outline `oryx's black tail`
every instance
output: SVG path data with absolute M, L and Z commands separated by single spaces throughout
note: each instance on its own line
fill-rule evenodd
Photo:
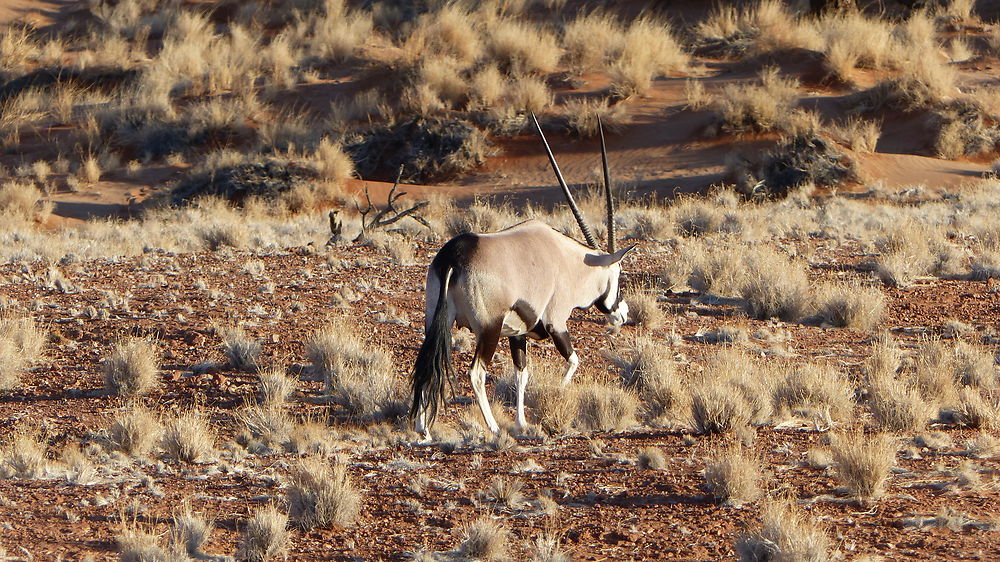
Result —
M 454 268 L 449 265 L 442 268 L 435 268 L 440 280 L 440 289 L 433 317 L 427 327 L 424 341 L 418 353 L 412 376 L 413 399 L 410 414 L 411 420 L 415 420 L 423 406 L 427 406 L 428 416 L 426 422 L 429 428 L 436 417 L 438 406 L 444 402 L 444 385 L 446 376 L 452 376 L 451 354 L 452 350 L 451 318 L 449 302 L 447 295 Z

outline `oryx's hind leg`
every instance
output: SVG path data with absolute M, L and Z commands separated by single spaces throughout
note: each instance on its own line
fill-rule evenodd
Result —
M 526 352 L 527 348 L 527 340 L 525 335 L 509 337 L 512 360 L 516 370 L 516 423 L 518 427 L 522 429 L 527 427 L 524 405 L 525 390 L 528 382 L 529 377 L 527 356 Z
M 470 378 L 474 393 L 485 421 L 490 431 L 495 434 L 499 433 L 499 426 L 495 420 L 485 389 L 486 369 L 495 354 L 500 339 L 500 326 L 496 325 L 483 331 L 477 339 L 477 346 L 470 370 Z
M 567 361 L 567 366 L 563 377 L 562 384 L 564 386 L 568 385 L 571 381 L 579 365 L 579 359 L 573 348 L 568 331 L 564 330 L 550 330 L 552 340 L 561 356 Z

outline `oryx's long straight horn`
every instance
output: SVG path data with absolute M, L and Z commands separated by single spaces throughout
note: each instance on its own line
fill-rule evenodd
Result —
M 615 236 L 614 217 L 615 211 L 612 190 L 606 146 L 602 122 L 599 114 L 597 116 L 600 139 L 601 153 L 607 212 L 607 252 L 610 254 L 616 252 L 615 243 Z
M 599 248 L 592 233 L 585 222 L 581 213 L 575 202 L 567 184 L 562 175 L 554 156 L 537 119 L 533 112 L 530 112 L 531 117 L 540 136 L 548 156 L 550 163 L 567 200 L 572 212 L 578 223 L 589 246 L 594 249 Z

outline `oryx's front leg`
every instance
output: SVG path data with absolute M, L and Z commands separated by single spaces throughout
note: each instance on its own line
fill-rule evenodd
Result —
M 509 337 L 512 360 L 516 370 L 516 423 L 519 429 L 523 429 L 527 427 L 524 405 L 525 392 L 529 377 L 529 373 L 527 367 L 527 357 L 526 353 L 527 345 L 527 340 L 525 335 Z
M 551 337 L 559 353 L 567 362 L 567 367 L 563 377 L 562 384 L 564 386 L 568 385 L 571 381 L 579 365 L 579 359 L 576 353 L 573 349 L 568 331 L 564 330 L 550 330 Z
M 484 330 L 478 338 L 476 351 L 470 370 L 470 378 L 474 393 L 485 421 L 490 431 L 495 434 L 499 434 L 499 426 L 495 420 L 487 396 L 485 387 L 486 369 L 495 354 L 500 339 L 500 326 Z

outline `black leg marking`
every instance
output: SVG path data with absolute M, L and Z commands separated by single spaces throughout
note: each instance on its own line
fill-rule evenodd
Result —
M 484 369 L 489 366 L 494 356 L 500 340 L 500 325 L 488 328 L 478 337 L 477 346 L 474 359 L 481 361 Z
M 569 358 L 574 352 L 569 333 L 564 331 L 562 332 L 553 332 L 551 336 L 557 350 L 564 359 L 569 360 Z
M 513 336 L 508 338 L 510 346 L 512 359 L 516 370 L 521 371 L 527 367 L 527 354 L 526 356 L 527 342 L 526 337 L 522 335 L 523 336 Z

